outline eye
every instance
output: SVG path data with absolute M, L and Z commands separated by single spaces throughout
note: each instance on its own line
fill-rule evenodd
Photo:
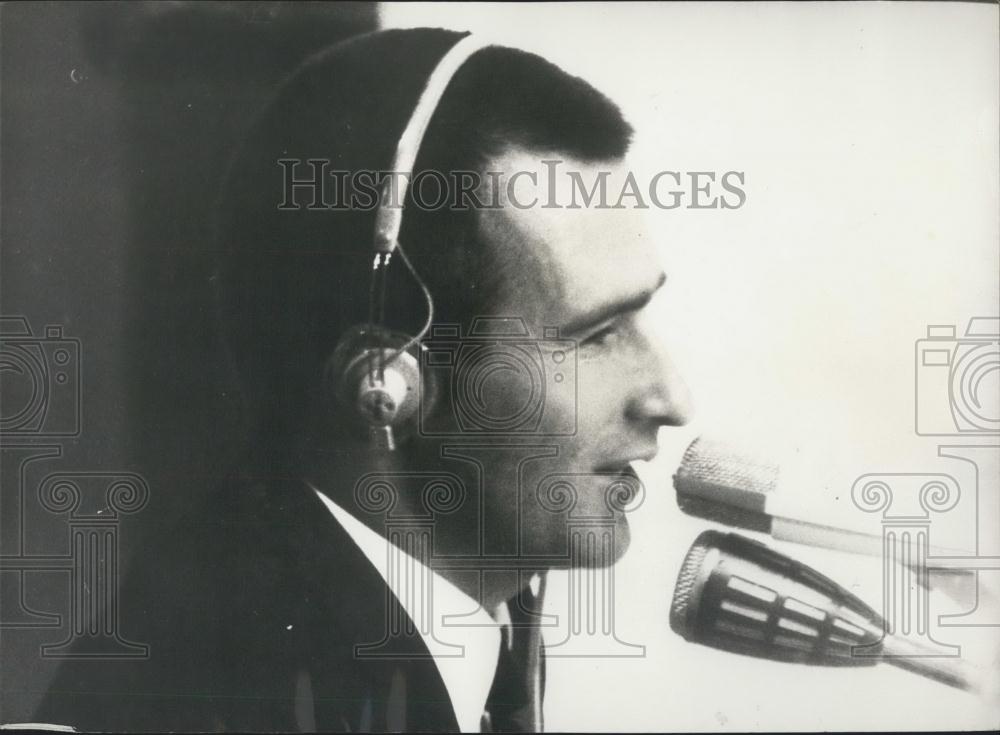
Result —
M 582 340 L 581 344 L 588 346 L 603 346 L 614 340 L 618 335 L 620 326 L 617 320 L 592 333 Z

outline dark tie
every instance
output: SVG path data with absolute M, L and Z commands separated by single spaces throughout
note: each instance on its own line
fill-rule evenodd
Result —
M 496 672 L 482 719 L 481 728 L 483 732 L 543 732 L 542 706 L 544 695 L 545 663 L 544 648 L 539 623 L 544 595 L 546 576 L 542 573 L 536 596 L 528 586 L 508 601 L 511 625 L 501 627 L 501 643 Z

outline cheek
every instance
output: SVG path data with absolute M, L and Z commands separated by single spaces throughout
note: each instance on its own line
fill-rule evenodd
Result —
M 581 427 L 586 427 L 592 431 L 596 428 L 617 423 L 623 413 L 623 408 L 630 381 L 627 366 L 621 355 L 613 354 L 580 362 L 578 386 L 578 414 L 581 420 Z
M 552 556 L 559 567 L 606 566 L 618 559 L 628 546 L 630 536 L 627 518 L 614 504 L 608 501 L 608 478 L 584 472 L 573 472 L 568 467 L 563 471 L 554 471 L 546 477 L 531 476 L 525 486 L 535 491 L 526 493 L 523 499 L 522 545 L 525 553 Z
M 566 437 L 576 435 L 579 393 L 577 362 L 572 352 L 548 344 L 543 350 L 533 344 L 502 343 L 485 348 L 473 346 L 459 353 L 459 363 L 449 378 L 448 391 L 462 421 L 476 430 L 498 436 L 529 436 Z
M 509 427 L 513 431 L 530 421 L 535 406 L 543 400 L 544 391 L 535 376 L 524 374 L 520 367 L 498 362 L 492 365 L 486 364 L 475 374 L 458 384 L 458 397 L 464 408 L 485 426 L 494 427 L 500 432 Z
M 625 418 L 629 402 L 649 385 L 656 367 L 657 361 L 650 349 L 649 339 L 634 325 L 629 325 L 613 343 L 603 346 L 590 355 L 579 359 L 578 377 L 580 416 L 585 417 L 591 428 L 605 426 L 610 429 L 620 427 Z

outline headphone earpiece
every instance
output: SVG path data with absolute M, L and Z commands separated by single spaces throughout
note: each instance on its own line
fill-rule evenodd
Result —
M 416 413 L 423 399 L 425 410 L 431 396 L 422 394 L 419 363 L 416 357 L 404 348 L 411 340 L 405 335 L 382 330 L 373 331 L 367 327 L 355 327 L 342 337 L 327 364 L 325 373 L 327 393 L 331 395 L 339 407 L 348 411 L 353 421 L 366 428 L 371 441 L 378 447 L 393 451 L 401 435 L 412 433 Z

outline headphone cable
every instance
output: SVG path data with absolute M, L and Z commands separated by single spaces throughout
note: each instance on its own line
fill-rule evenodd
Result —
M 405 352 L 409 351 L 412 347 L 420 342 L 428 333 L 432 324 L 434 316 L 434 305 L 432 296 L 429 289 L 412 264 L 401 245 L 397 241 L 395 249 L 424 295 L 427 307 L 427 317 L 421 330 L 400 347 L 395 350 L 382 365 L 383 370 Z

